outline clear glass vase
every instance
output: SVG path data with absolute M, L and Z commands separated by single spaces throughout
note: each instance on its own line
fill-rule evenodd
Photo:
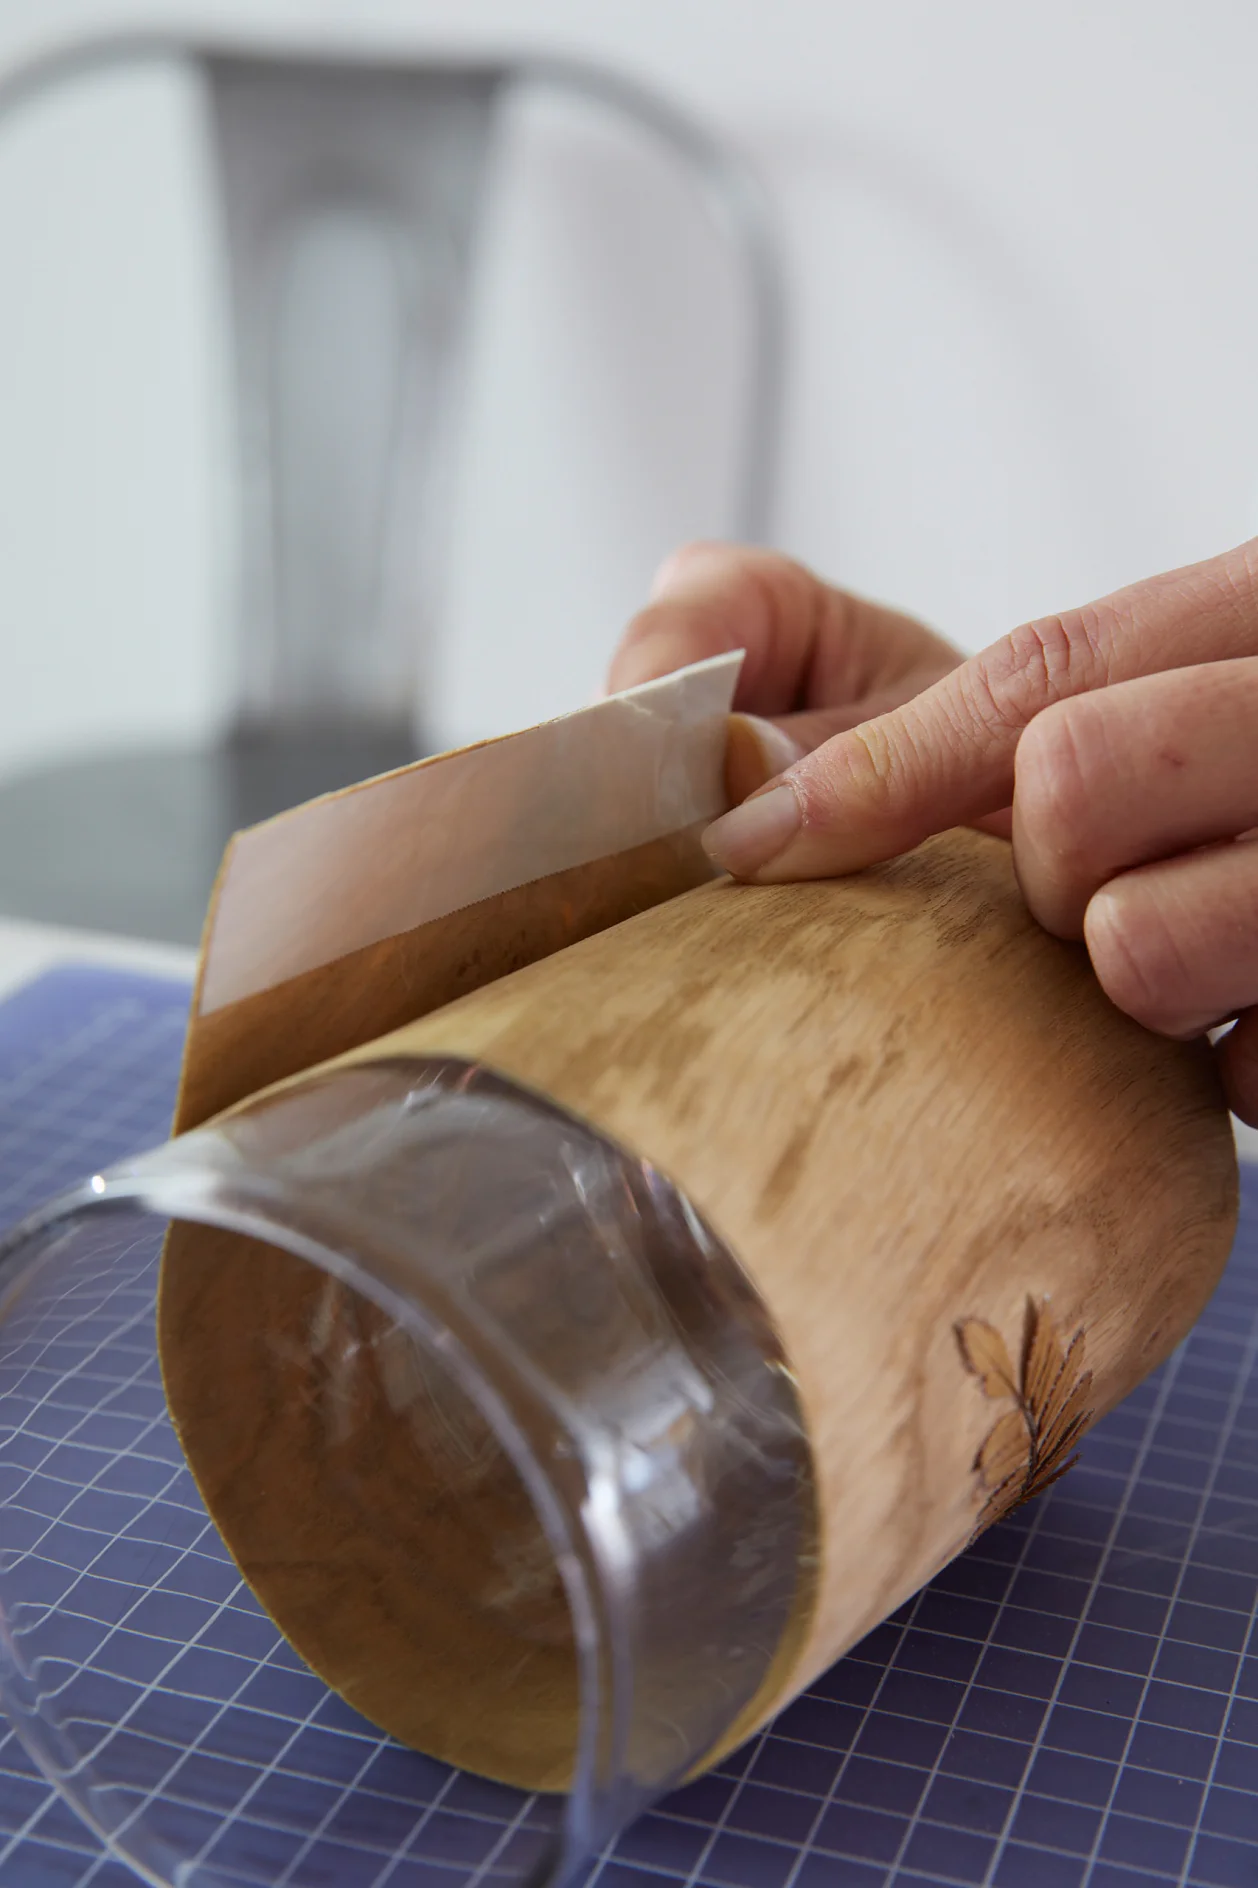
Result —
M 791 1376 L 760 1302 L 732 1256 L 662 1175 L 547 1101 L 465 1061 L 363 1061 L 308 1078 L 92 1179 L 20 1226 L 0 1248 L 0 1685 L 4 1707 L 44 1773 L 142 1879 L 174 1888 L 412 1888 L 502 1878 L 568 1879 L 648 1803 L 729 1749 L 764 1716 L 808 1626 L 815 1538 L 812 1466 Z

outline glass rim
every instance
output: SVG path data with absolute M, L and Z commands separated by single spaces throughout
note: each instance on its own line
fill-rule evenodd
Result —
M 21 1295 L 63 1244 L 57 1235 L 98 1216 L 130 1211 L 170 1226 L 182 1222 L 266 1242 L 360 1294 L 407 1332 L 480 1414 L 524 1489 L 563 1588 L 576 1663 L 577 1705 L 571 1777 L 558 1827 L 529 1877 L 530 1888 L 556 1888 L 647 1804 L 742 1741 L 721 1733 L 707 1748 L 689 1750 L 683 1767 L 637 1792 L 628 1753 L 634 1728 L 634 1601 L 642 1566 L 640 1547 L 623 1515 L 623 1461 L 613 1435 L 529 1366 L 529 1359 L 430 1267 L 406 1271 L 406 1289 L 345 1236 L 343 1225 L 321 1221 L 320 1203 L 284 1182 L 281 1161 L 268 1165 L 229 1137 L 258 1110 L 309 1091 L 311 1082 L 399 1070 L 409 1078 L 433 1058 L 390 1057 L 317 1071 L 240 1105 L 213 1121 L 93 1175 L 28 1216 L 0 1239 L 0 1330 Z M 794 1596 L 747 1697 L 756 1701 L 805 1635 L 814 1596 L 808 1523 L 816 1516 L 812 1483 L 793 1498 L 802 1517 Z M 622 1158 L 627 1152 L 548 1098 L 505 1084 Z M 764 1311 L 739 1263 L 669 1182 L 676 1200 Z M 468 1068 L 458 1057 L 435 1060 Z M 735 1709 L 723 1730 L 742 1719 Z M 672 1337 L 684 1349 L 680 1324 Z M 220 1532 L 234 1561 L 232 1541 Z

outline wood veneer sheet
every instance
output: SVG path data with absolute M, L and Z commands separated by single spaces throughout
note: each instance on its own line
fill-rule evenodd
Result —
M 717 816 L 724 808 L 724 728 L 742 655 L 717 657 L 527 730 L 425 761 L 316 800 L 235 836 L 226 856 L 206 938 L 197 1010 L 203 1016 L 373 944 L 532 881 L 627 850 Z

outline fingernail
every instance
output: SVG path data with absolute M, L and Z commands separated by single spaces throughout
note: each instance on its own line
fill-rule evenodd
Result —
M 771 722 L 755 715 L 733 714 L 728 720 L 726 756 L 726 785 L 731 802 L 738 804 L 801 758 L 804 750 L 785 733 Z
M 789 785 L 782 783 L 754 796 L 709 826 L 701 838 L 704 848 L 716 864 L 737 877 L 749 877 L 776 858 L 797 834 L 800 824 L 800 807 L 795 793 Z

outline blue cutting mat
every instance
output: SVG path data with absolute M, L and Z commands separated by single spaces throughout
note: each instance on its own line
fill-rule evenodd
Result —
M 1242 1231 L 1229 1272 L 1206 1316 L 1175 1357 L 1087 1439 L 1082 1464 L 1047 1496 L 988 1535 L 734 1759 L 642 1820 L 593 1871 L 602 1888 L 680 1882 L 736 1888 L 890 1888 L 891 1883 L 990 1884 L 1003 1888 L 1129 1888 L 1146 1881 L 1242 1888 L 1258 1879 L 1258 1170 L 1246 1171 Z M 203 1594 L 204 1630 L 189 1616 L 178 1629 L 200 1663 L 165 1695 L 149 1676 L 144 1699 L 175 1713 L 182 1761 L 231 1766 L 210 1735 L 247 1677 L 250 1725 L 269 1761 L 269 1793 L 248 1799 L 255 1841 L 274 1841 L 277 1880 L 297 1842 L 327 1834 L 330 1888 L 436 1888 L 511 1853 L 501 1794 L 470 1779 L 446 1777 L 420 1817 L 395 1782 L 409 1759 L 354 1718 L 296 1664 L 250 1662 L 251 1611 L 217 1545 L 197 1536 L 198 1565 L 220 1580 Z M 0 1220 L 9 1221 L 69 1181 L 165 1134 L 188 998 L 183 986 L 98 971 L 57 971 L 0 1006 Z M 126 1888 L 133 1882 L 37 1778 L 11 1735 L 0 1734 L 0 1888 Z M 118 1493 L 116 1530 L 131 1526 L 134 1503 Z

